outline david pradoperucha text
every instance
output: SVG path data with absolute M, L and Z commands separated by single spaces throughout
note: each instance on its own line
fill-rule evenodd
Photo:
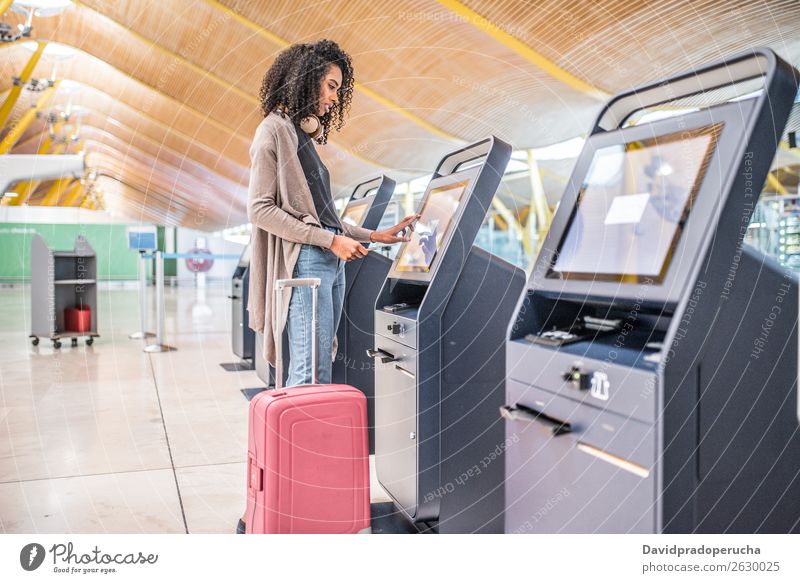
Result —
M 748 545 L 740 547 L 713 547 L 704 545 L 687 547 L 675 545 L 657 547 L 644 544 L 641 552 L 646 555 L 668 555 L 680 557 L 687 555 L 705 555 L 713 557 L 720 555 L 760 555 L 761 551 L 759 547 L 752 547 Z

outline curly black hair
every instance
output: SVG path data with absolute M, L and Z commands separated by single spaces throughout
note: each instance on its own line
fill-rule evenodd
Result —
M 338 90 L 338 102 L 324 115 L 320 117 L 323 130 L 316 140 L 319 144 L 325 144 L 331 128 L 340 130 L 343 126 L 351 105 L 354 83 L 354 74 L 351 57 L 339 47 L 335 41 L 322 40 L 313 44 L 301 43 L 293 45 L 279 54 L 265 75 L 259 94 L 262 112 L 265 117 L 280 108 L 298 125 L 303 118 L 316 113 L 321 84 L 331 65 L 337 65 L 342 73 L 342 83 Z

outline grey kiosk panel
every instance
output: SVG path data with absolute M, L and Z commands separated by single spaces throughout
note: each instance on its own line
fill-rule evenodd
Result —
M 488 211 L 511 154 L 511 147 L 494 137 L 453 152 L 440 161 L 417 211 L 420 215 L 412 241 L 401 246 L 375 305 L 375 450 L 378 479 L 408 519 L 436 532 L 502 532 L 503 428 L 495 413 L 503 401 L 505 322 L 511 316 L 524 285 L 524 271 L 472 244 Z
M 347 384 L 358 388 L 367 396 L 370 453 L 374 453 L 374 403 L 375 399 L 373 361 L 366 353 L 374 344 L 374 307 L 375 301 L 392 262 L 385 256 L 371 249 L 366 258 L 345 264 L 345 296 L 342 316 L 337 333 L 338 345 L 332 369 L 332 379 L 334 383 Z M 342 213 L 342 220 L 375 231 L 381 222 L 396 185 L 395 181 L 385 176 L 379 176 L 357 186 Z
M 797 384 L 797 278 L 757 251 L 740 246 L 797 92 L 798 72 L 767 49 L 759 49 L 618 95 L 604 108 L 579 158 L 554 221 L 508 329 L 506 404 L 501 409 L 510 446 L 506 459 L 506 532 L 796 532 L 800 527 L 800 434 L 795 408 Z M 734 102 L 713 104 L 660 121 L 623 127 L 633 113 L 693 95 L 710 95 L 713 90 L 754 79 L 763 82 L 763 91 Z M 759 337 L 775 306 L 789 317 L 776 319 L 767 342 Z
M 242 360 L 250 360 L 254 358 L 255 346 L 255 332 L 249 327 L 249 316 L 247 310 L 249 291 L 250 244 L 248 244 L 243 250 L 232 278 L 231 296 L 232 316 L 231 320 L 232 346 L 233 353 Z

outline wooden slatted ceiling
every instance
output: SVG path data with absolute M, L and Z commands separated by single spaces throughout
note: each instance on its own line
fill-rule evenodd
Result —
M 181 154 L 197 163 L 185 172 L 202 177 L 201 165 L 220 178 L 208 180 L 210 185 L 246 181 L 250 138 L 260 118 L 256 97 L 263 74 L 286 42 L 313 41 L 323 37 L 334 38 L 353 55 L 359 84 L 382 97 L 376 101 L 364 90 L 355 96 L 350 122 L 321 153 L 332 172 L 334 191 L 349 194 L 347 187 L 382 170 L 399 180 L 430 170 L 440 155 L 462 140 L 475 140 L 492 133 L 519 147 L 542 146 L 586 132 L 600 104 L 595 99 L 563 85 L 483 30 L 432 0 L 297 3 L 284 0 L 146 0 L 119 2 L 80 0 L 78 6 L 56 19 L 37 19 L 35 34 L 82 48 L 86 53 L 59 69 L 59 78 L 74 78 L 86 86 L 80 97 L 94 113 L 89 124 L 114 136 L 98 142 L 118 150 L 129 145 L 170 166 Z M 465 0 L 462 4 L 536 50 L 573 76 L 612 92 L 759 44 L 768 44 L 795 63 L 800 59 L 800 4 L 792 0 L 721 1 L 717 0 L 648 2 L 615 0 L 526 2 Z M 7 88 L 30 54 L 14 45 L 3 49 L 0 59 L 0 89 Z M 147 188 L 140 184 L 119 183 L 110 199 L 138 195 L 126 208 L 137 209 Z M 188 219 L 159 198 L 160 212 L 171 221 Z M 387 99 L 422 120 L 419 124 L 387 107 Z M 175 156 L 153 154 L 155 143 L 164 144 Z M 214 221 L 238 220 L 236 211 L 224 218 L 222 207 Z M 218 198 L 236 200 L 239 196 L 220 188 Z M 49 75 L 49 65 L 39 64 L 36 76 Z M 97 122 L 97 114 L 110 114 L 106 123 Z M 143 180 L 138 171 L 123 179 Z
M 173 209 L 171 213 L 163 214 L 162 207 L 165 203 L 161 202 L 153 196 L 149 196 L 138 185 L 127 183 L 117 179 L 100 175 L 96 182 L 98 186 L 102 191 L 108 208 L 110 212 L 128 217 L 135 222 L 147 222 L 170 226 L 190 225 L 187 212 L 183 210 Z
M 210 168 L 232 179 L 246 182 L 249 175 L 249 157 L 239 161 L 225 156 L 232 154 L 230 150 L 223 153 L 219 149 L 219 135 L 211 133 L 205 135 L 201 133 L 191 136 L 180 131 L 174 126 L 134 108 L 93 87 L 81 86 L 76 96 L 61 87 L 50 102 L 49 111 L 65 111 L 69 102 L 104 117 L 103 127 L 111 131 L 118 127 L 127 128 L 130 132 L 156 141 L 206 165 Z M 20 104 L 18 110 L 27 105 L 27 98 L 24 103 Z M 236 154 L 243 155 L 247 153 L 240 150 Z
M 638 0 L 606 0 L 591 2 L 579 0 L 542 0 L 534 3 L 504 0 L 462 0 L 464 4 L 544 54 L 567 71 L 611 92 L 676 73 L 754 46 L 767 45 L 797 64 L 800 53 L 800 4 L 794 0 L 663 0 L 658 2 Z
M 474 27 L 453 17 L 448 10 L 430 0 L 317 3 L 312 11 L 290 0 L 228 0 L 221 3 L 291 42 L 309 41 L 322 37 L 341 39 L 341 44 L 353 55 L 357 77 L 361 82 L 439 127 L 465 140 L 481 140 L 490 131 L 520 147 L 556 142 L 583 132 L 591 117 L 584 109 L 596 106 L 595 101 L 572 90 L 532 67 L 520 56 L 488 38 Z M 561 105 L 575 108 L 575 115 L 562 117 L 557 123 L 549 121 Z M 532 116 L 538 113 L 539 120 L 532 122 Z M 435 156 L 427 164 L 436 164 Z
M 226 74 L 216 75 L 217 65 L 207 57 L 191 50 L 202 41 L 217 45 L 221 11 L 212 9 L 208 24 L 201 24 L 199 31 L 189 38 L 171 28 L 162 32 L 151 28 L 153 17 L 137 18 L 142 12 L 130 13 L 134 5 L 126 10 L 120 5 L 110 19 L 90 9 L 80 7 L 64 16 L 58 26 L 53 25 L 52 30 L 40 33 L 73 45 L 81 41 L 81 47 L 95 55 L 102 54 L 105 61 L 193 107 L 198 108 L 203 106 L 213 119 L 236 128 L 238 132 L 251 136 L 261 119 L 257 95 L 262 77 L 280 47 L 266 43 L 246 28 L 227 19 L 224 26 L 241 28 L 240 32 L 259 42 L 236 51 L 239 56 L 236 66 L 225 68 Z M 344 138 L 346 148 L 379 165 L 388 165 L 393 168 L 418 167 L 428 161 L 418 148 L 380 148 L 381 144 L 393 141 L 399 133 L 404 141 L 429 139 L 429 132 L 412 124 L 399 123 L 402 118 L 364 95 L 358 95 L 359 107 L 370 116 L 369 128 Z M 159 24 L 178 22 L 178 29 L 185 20 L 176 16 L 176 20 L 166 19 L 155 10 Z M 123 42 L 117 39 L 126 37 L 127 27 L 134 28 L 136 37 Z M 365 154 L 374 144 L 380 158 L 370 158 Z M 64 28 L 77 31 L 73 36 L 63 34 Z M 195 2 L 180 14 L 192 13 Z M 236 38 L 229 32 L 224 32 L 222 37 Z M 214 78 L 201 74 L 207 69 Z M 152 43 L 163 44 L 163 48 L 153 47 Z M 193 68 L 186 60 L 198 66 Z
M 191 211 L 187 218 L 194 224 L 203 224 L 203 228 L 208 228 L 207 222 L 216 228 L 232 212 L 239 214 L 244 213 L 244 204 L 232 198 L 224 199 L 218 197 L 216 192 L 206 185 L 188 184 L 179 180 L 177 175 L 170 177 L 165 173 L 154 174 L 149 164 L 143 164 L 130 158 L 123 160 L 104 152 L 96 151 L 87 155 L 87 163 L 91 163 L 99 172 L 112 176 L 130 184 L 138 185 L 147 193 L 167 203 L 167 217 L 176 208 Z
M 222 155 L 232 157 L 241 164 L 249 164 L 249 137 L 245 138 L 243 133 L 230 131 L 227 136 L 220 137 L 219 122 L 213 127 L 208 124 L 208 119 L 192 108 L 182 106 L 177 100 L 149 92 L 144 85 L 123 75 L 107 64 L 87 55 L 79 54 L 77 58 L 66 65 L 59 65 L 59 76 L 77 80 L 90 85 L 94 89 L 97 85 L 114 94 L 110 96 L 112 101 L 116 98 L 133 108 L 137 107 L 149 116 L 156 118 L 159 122 L 175 128 L 182 133 L 207 144 L 215 144 Z M 321 149 L 323 160 L 337 162 L 342 155 L 336 147 L 328 146 Z M 373 175 L 377 172 L 374 166 L 356 160 L 350 165 L 355 168 L 364 167 L 357 175 Z M 369 151 L 373 144 L 367 143 L 354 144 L 352 150 L 357 153 Z M 22 52 L 20 64 L 28 57 Z
M 108 17 L 115 22 L 121 23 L 169 50 L 185 57 L 212 73 L 221 77 L 253 96 L 257 96 L 263 74 L 280 50 L 278 46 L 267 42 L 252 31 L 240 25 L 223 12 L 215 9 L 201 0 L 173 0 L 166 2 L 159 0 L 149 0 L 121 2 L 109 2 L 101 0 L 82 0 L 81 4 Z
M 108 119 L 95 112 L 91 112 L 82 117 L 80 127 L 68 126 L 61 128 L 57 137 L 63 138 L 77 129 L 85 150 L 92 151 L 88 141 L 100 142 L 115 148 L 123 156 L 129 151 L 140 151 L 155 162 L 161 161 L 182 169 L 192 176 L 208 182 L 221 190 L 240 196 L 246 195 L 247 179 L 236 181 L 227 178 L 190 158 L 124 126 L 107 128 Z M 16 154 L 35 154 L 40 146 L 41 138 L 45 133 L 44 122 L 40 120 L 25 133 L 12 152 Z
M 71 61 L 58 67 L 59 78 L 73 80 L 81 84 L 106 92 L 111 98 L 140 111 L 166 125 L 205 144 L 214 145 L 221 154 L 243 164 L 249 164 L 249 136 L 212 124 L 205 114 L 183 105 L 178 101 L 160 94 L 150 89 L 144 84 L 130 78 L 97 58 L 80 53 Z M 11 78 L 0 79 L 0 89 L 6 90 L 11 85 Z M 37 75 L 43 72 L 49 76 L 50 70 L 37 68 Z
M 91 150 L 91 144 L 86 140 L 95 139 L 114 146 L 121 155 L 125 155 L 128 150 L 144 151 L 155 162 L 164 161 L 206 181 L 228 194 L 239 192 L 238 196 L 244 196 L 247 184 L 246 177 L 236 181 L 210 170 L 210 166 L 206 165 L 148 138 L 140 132 L 135 132 L 125 126 L 109 128 L 108 118 L 103 119 L 100 114 L 93 112 L 81 119 L 80 138 L 84 145 L 84 150 Z M 31 154 L 37 152 L 46 133 L 40 122 L 32 127 L 14 150 L 14 154 Z M 58 135 L 63 138 L 66 134 L 66 129 L 62 128 Z M 113 132 L 105 131 L 112 128 Z M 74 152 L 74 146 L 69 149 Z
M 99 13 L 78 6 L 67 11 L 60 18 L 41 19 L 36 28 L 37 37 L 60 42 L 79 49 L 102 60 L 110 66 L 169 96 L 188 107 L 203 111 L 209 118 L 232 129 L 247 139 L 252 136 L 261 118 L 256 105 L 194 70 L 184 63 L 154 49 L 146 43 L 130 34 L 127 29 Z

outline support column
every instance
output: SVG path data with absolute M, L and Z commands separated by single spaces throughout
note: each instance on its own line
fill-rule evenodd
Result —
M 27 110 L 20 119 L 18 123 L 12 128 L 0 143 L 0 155 L 8 153 L 19 139 L 31 123 L 35 120 L 36 116 L 47 104 L 57 89 L 60 81 L 56 81 L 54 85 L 43 91 L 36 103 L 35 106 Z
M 22 91 L 24 85 L 30 80 L 31 76 L 43 53 L 47 44 L 47 41 L 37 41 L 38 45 L 36 50 L 30 58 L 20 74 L 18 82 L 14 84 L 4 102 L 0 107 L 0 128 L 5 127 L 7 121 Z M 3 11 L 0 3 L 0 15 Z
M 552 220 L 552 214 L 548 206 L 539 168 L 532 151 L 528 149 L 527 154 L 531 192 L 530 210 L 524 236 L 525 251 L 532 263 L 544 241 Z M 532 249 L 532 239 L 535 219 L 537 241 L 536 248 Z

